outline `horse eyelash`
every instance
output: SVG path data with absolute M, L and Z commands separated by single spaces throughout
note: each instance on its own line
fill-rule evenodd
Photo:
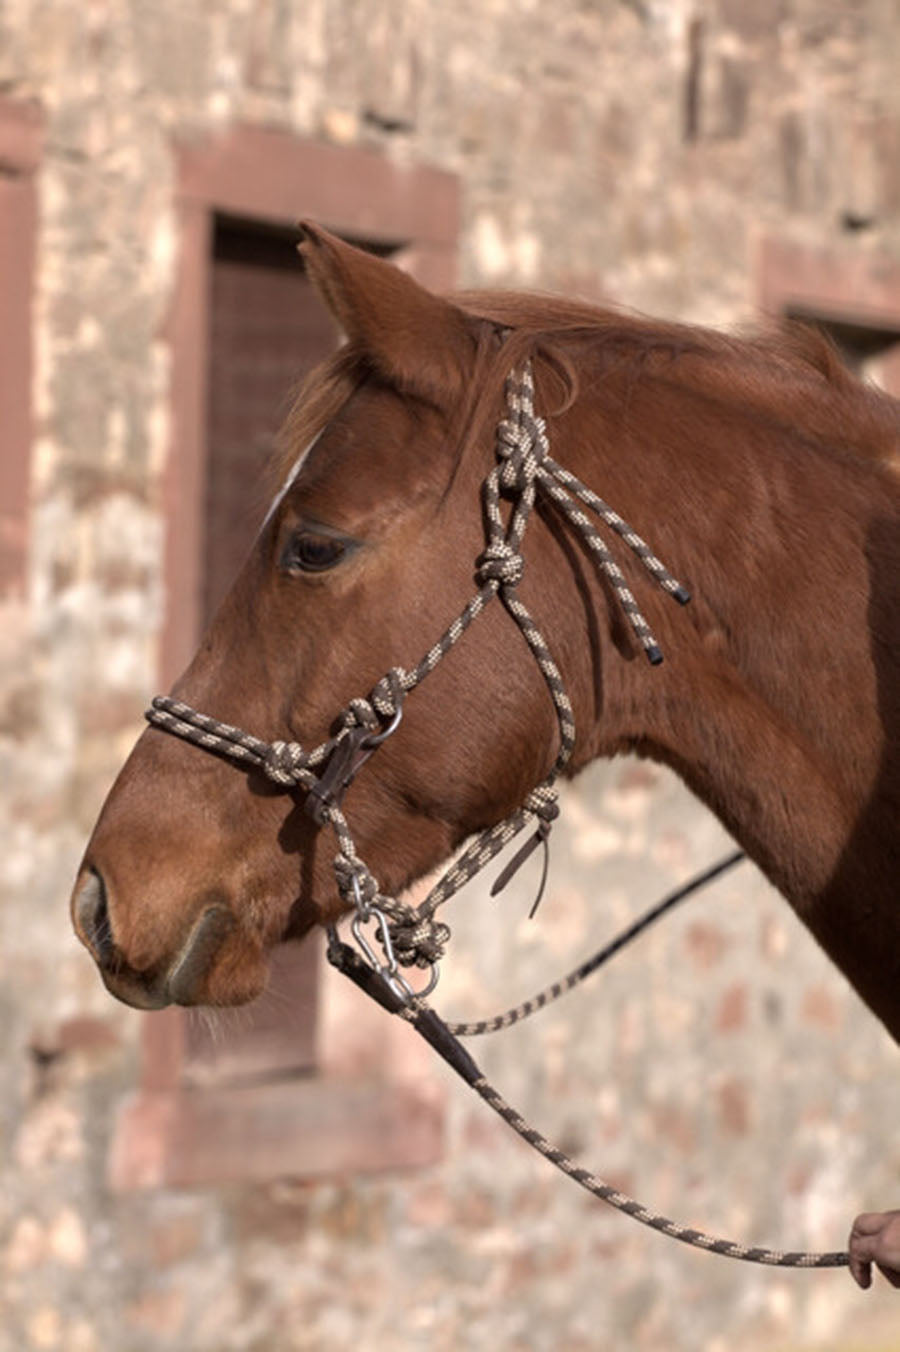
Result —
M 355 542 L 346 538 L 309 529 L 293 531 L 282 549 L 279 566 L 282 570 L 292 575 L 302 574 L 315 575 L 327 572 L 336 567 L 348 557 L 355 547 Z M 323 546 L 323 557 L 318 562 L 314 556 L 314 549 L 308 551 L 306 560 L 302 556 L 302 546 L 304 542 Z M 334 547 L 333 557 L 328 555 L 328 546 Z

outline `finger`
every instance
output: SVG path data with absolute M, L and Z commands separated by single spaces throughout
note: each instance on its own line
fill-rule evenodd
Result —
M 849 1267 L 851 1274 L 859 1287 L 864 1290 L 868 1289 L 871 1285 L 871 1262 L 856 1256 L 851 1250 L 850 1254 Z
M 871 1265 L 874 1256 L 872 1252 L 876 1237 L 860 1235 L 855 1226 L 850 1235 L 848 1243 L 849 1265 L 852 1276 L 862 1290 L 868 1289 L 871 1285 L 872 1280 Z
M 863 1213 L 857 1216 L 852 1224 L 851 1238 L 856 1235 L 860 1236 L 875 1235 L 883 1229 L 888 1219 L 888 1214 L 881 1212 L 876 1213 Z
M 900 1288 L 900 1270 L 892 1267 L 885 1267 L 880 1263 L 876 1263 L 879 1270 L 894 1288 Z

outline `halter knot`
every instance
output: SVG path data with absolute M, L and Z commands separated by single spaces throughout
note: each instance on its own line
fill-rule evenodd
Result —
M 349 703 L 343 719 L 345 727 L 361 726 L 376 729 L 383 722 L 394 718 L 402 704 L 405 693 L 404 678 L 405 674 L 401 668 L 392 668 L 374 687 L 367 698 L 359 697 L 352 699 Z
M 405 967 L 414 966 L 425 969 L 439 962 L 443 957 L 451 932 L 447 925 L 436 920 L 433 915 L 422 914 L 410 905 L 392 898 L 381 898 L 381 906 L 388 919 L 391 943 L 398 965 Z
M 333 866 L 339 894 L 344 901 L 365 916 L 368 908 L 378 900 L 378 889 L 376 881 L 362 860 L 349 858 L 344 852 L 335 857 Z
M 546 453 L 546 439 L 543 433 L 543 422 L 539 419 L 524 419 L 520 413 L 519 421 L 504 419 L 498 427 L 496 454 L 500 462 L 498 480 L 499 489 L 507 497 L 519 496 L 526 491 L 535 478 L 540 462 Z
M 275 741 L 267 746 L 260 766 L 268 777 L 276 783 L 284 787 L 294 786 L 304 782 L 309 759 L 307 754 L 299 743 L 293 742 Z
M 495 539 L 490 542 L 477 561 L 476 578 L 480 586 L 494 580 L 504 587 L 516 587 L 524 574 L 524 560 L 521 554 L 505 539 Z
M 523 807 L 539 819 L 548 828 L 559 815 L 558 795 L 553 787 L 546 784 L 541 784 L 532 789 L 524 800 Z
M 403 680 L 404 674 L 401 669 L 394 667 L 373 687 L 370 697 L 371 704 L 379 716 L 383 719 L 389 719 L 394 717 L 401 705 L 405 692 Z

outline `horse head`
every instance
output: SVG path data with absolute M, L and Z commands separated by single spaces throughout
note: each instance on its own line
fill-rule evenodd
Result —
M 492 455 L 493 424 L 478 413 L 479 403 L 496 415 L 502 407 L 502 374 L 486 382 L 502 344 L 497 327 L 424 290 L 406 274 L 309 226 L 301 248 L 310 274 L 346 335 L 347 345 L 312 379 L 287 424 L 281 486 L 249 556 L 172 695 L 267 741 L 315 746 L 336 732 L 336 717 L 398 664 L 415 662 L 471 594 L 474 563 L 485 543 L 477 490 Z M 248 1001 L 266 983 L 265 949 L 333 918 L 342 906 L 332 875 L 333 841 L 303 809 L 303 793 L 285 795 L 258 768 L 245 771 L 151 726 L 142 734 L 109 794 L 87 847 L 72 899 L 73 922 L 113 994 L 139 1007 Z M 404 712 L 402 733 L 388 740 L 351 788 L 346 805 L 359 848 L 383 887 L 394 893 L 444 860 L 467 834 L 504 816 L 546 769 L 554 719 L 538 673 L 518 654 L 515 630 L 509 623 L 477 627 Z
M 896 890 L 897 710 L 897 409 L 843 371 L 819 339 L 765 336 L 744 340 L 534 296 L 438 299 L 392 266 L 309 227 L 302 247 L 309 272 L 347 337 L 346 346 L 307 384 L 286 424 L 280 488 L 248 559 L 164 710 L 158 708 L 111 791 L 88 846 L 71 904 L 75 925 L 114 994 L 139 1005 L 244 1002 L 265 985 L 267 947 L 333 919 L 355 897 L 334 867 L 333 835 L 310 810 L 312 761 L 342 745 L 350 779 L 403 709 L 403 724 L 352 782 L 345 803 L 355 848 L 385 897 L 395 895 L 448 857 L 468 835 L 498 826 L 554 774 L 629 749 L 674 768 L 768 875 L 895 1037 L 900 1035 Z M 652 549 L 592 488 L 596 484 L 675 567 L 696 595 L 685 623 L 665 598 L 688 599 Z M 504 599 L 491 622 L 470 623 L 473 587 Z M 183 706 L 214 720 L 187 730 L 164 723 Z M 622 569 L 581 508 L 618 534 Z M 638 655 L 660 659 L 653 633 L 673 656 L 660 679 Z M 527 535 L 516 514 L 536 501 Z M 854 921 L 859 896 L 866 897 L 866 926 Z

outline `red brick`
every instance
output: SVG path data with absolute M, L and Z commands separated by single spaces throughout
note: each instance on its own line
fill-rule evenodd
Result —
M 728 941 L 722 930 L 717 926 L 707 922 L 698 921 L 689 926 L 684 937 L 689 958 L 700 968 L 709 969 L 720 961 L 728 945 Z
M 750 1123 L 750 1109 L 748 1093 L 745 1086 L 734 1078 L 723 1082 L 718 1088 L 716 1098 L 720 1125 L 728 1134 L 742 1136 L 747 1133 Z
M 678 1149 L 682 1155 L 691 1155 L 697 1148 L 697 1139 L 693 1119 L 687 1111 L 672 1104 L 654 1106 L 650 1112 L 656 1135 Z
M 421 1166 L 438 1160 L 443 1150 L 443 1104 L 427 1084 L 353 1081 L 314 1076 L 261 1083 L 255 1086 L 197 1088 L 137 1094 L 121 1114 L 112 1155 L 111 1181 L 119 1189 L 160 1185 L 196 1185 L 293 1177 L 312 1178 Z
M 748 992 L 745 983 L 736 983 L 728 988 L 720 998 L 716 1014 L 715 1023 L 716 1031 L 721 1033 L 734 1032 L 746 1026 L 748 1014 Z
M 407 1205 L 406 1218 L 411 1225 L 424 1228 L 444 1227 L 450 1223 L 452 1216 L 452 1210 L 446 1188 L 440 1183 L 430 1182 L 415 1190 L 410 1197 Z
M 163 1291 L 147 1291 L 125 1308 L 129 1323 L 152 1334 L 167 1337 L 177 1335 L 183 1325 L 185 1310 L 185 1297 L 182 1291 L 172 1289 Z
M 185 1214 L 157 1221 L 150 1228 L 150 1246 L 155 1266 L 165 1267 L 179 1262 L 193 1253 L 199 1248 L 202 1238 L 202 1222 L 199 1214 Z
M 93 1054 L 112 1050 L 120 1046 L 121 1040 L 116 1030 L 105 1020 L 91 1016 L 83 1015 L 70 1018 L 61 1024 L 58 1031 L 58 1046 L 63 1053 L 82 1053 Z
M 817 984 L 806 989 L 802 1005 L 802 1013 L 805 1021 L 817 1027 L 830 1031 L 836 1029 L 840 1023 L 840 1009 L 831 991 L 825 985 Z
M 627 765 L 618 775 L 617 786 L 621 792 L 648 791 L 656 787 L 659 782 L 659 772 L 653 767 L 641 762 L 635 762 Z

